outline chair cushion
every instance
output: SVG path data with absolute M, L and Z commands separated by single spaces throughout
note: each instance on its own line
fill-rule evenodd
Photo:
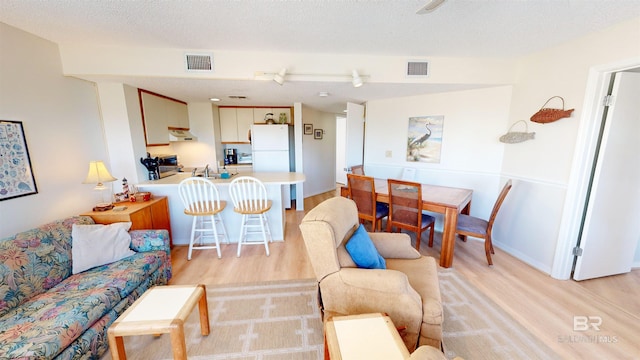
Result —
M 374 269 L 386 269 L 386 263 L 384 258 L 379 254 L 367 232 L 363 225 L 361 224 L 351 237 L 345 246 L 356 265 L 361 268 Z
M 389 208 L 388 204 L 379 202 L 377 202 L 376 205 L 376 217 L 379 218 L 383 218 L 389 215 Z
M 488 225 L 488 222 L 485 220 L 471 216 L 463 214 L 459 214 L 457 224 L 457 231 L 461 231 L 469 233 L 474 233 L 481 237 L 485 237 Z
M 421 227 L 423 228 L 429 225 L 430 224 L 435 222 L 435 218 L 433 216 L 422 213 L 422 222 Z

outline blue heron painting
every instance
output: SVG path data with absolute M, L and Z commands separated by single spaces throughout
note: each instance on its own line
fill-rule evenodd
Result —
M 414 162 L 440 163 L 440 159 L 442 139 L 444 116 L 440 115 L 438 116 L 410 117 L 408 125 L 407 150 L 407 161 Z

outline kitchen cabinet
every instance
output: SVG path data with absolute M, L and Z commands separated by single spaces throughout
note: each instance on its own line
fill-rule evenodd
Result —
M 257 124 L 264 124 L 265 122 L 264 118 L 267 113 L 273 113 L 273 119 L 275 123 L 279 123 L 279 117 L 280 113 L 285 113 L 287 119 L 286 124 L 292 124 L 291 113 L 291 107 L 273 107 L 271 108 L 253 108 L 253 122 Z
M 172 101 L 168 101 L 165 103 L 168 116 L 168 127 L 176 129 L 188 130 L 189 128 L 188 108 L 186 104 L 180 102 Z
M 157 196 L 146 202 L 123 202 L 115 204 L 117 206 L 125 206 L 126 210 L 118 211 L 111 210 L 103 211 L 93 211 L 84 213 L 80 215 L 90 216 L 96 224 L 109 224 L 117 222 L 132 222 L 131 230 L 160 229 L 164 229 L 169 231 L 170 239 L 170 245 L 172 246 L 171 228 L 167 196 Z
M 189 129 L 188 109 L 186 103 L 144 90 L 139 89 L 139 94 L 143 123 L 145 134 L 146 145 L 169 145 L 169 135 L 168 128 Z
M 219 107 L 220 127 L 221 131 L 220 138 L 222 143 L 250 143 L 249 138 L 249 131 L 253 121 L 253 108 Z

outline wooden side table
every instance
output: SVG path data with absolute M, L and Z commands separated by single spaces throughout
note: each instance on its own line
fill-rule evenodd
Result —
M 126 355 L 123 338 L 125 336 L 169 333 L 172 347 L 174 360 L 187 360 L 186 341 L 184 335 L 184 323 L 197 303 L 199 310 L 199 316 L 202 335 L 210 335 L 210 325 L 208 315 L 207 297 L 205 285 L 168 285 L 166 286 L 156 286 L 148 290 L 127 309 L 108 329 L 108 341 L 113 360 L 126 360 Z
M 131 230 L 160 229 L 164 229 L 169 231 L 170 241 L 170 247 L 173 247 L 172 243 L 171 228 L 167 196 L 156 196 L 148 201 L 140 202 L 122 202 L 113 205 L 118 206 L 125 206 L 126 210 L 118 211 L 111 210 L 103 211 L 93 211 L 84 213 L 80 215 L 90 216 L 97 224 L 109 224 L 117 222 L 132 222 Z
M 332 317 L 325 324 L 325 359 L 340 360 L 377 359 L 394 360 L 408 359 L 410 355 L 391 319 L 383 314 L 368 314 Z

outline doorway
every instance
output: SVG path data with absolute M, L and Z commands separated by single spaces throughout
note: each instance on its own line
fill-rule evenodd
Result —
M 568 186 L 554 262 L 551 274 L 553 278 L 565 280 L 571 278 L 574 261 L 573 252 L 581 231 L 584 210 L 587 203 L 587 196 L 589 192 L 594 161 L 597 155 L 597 145 L 602 121 L 605 111 L 602 101 L 609 91 L 609 81 L 614 73 L 623 72 L 640 72 L 640 59 L 634 59 L 626 62 L 594 68 L 590 72 L 585 97 L 584 112 L 576 144 L 575 157 Z M 635 160 L 637 164 L 639 154 L 636 154 Z
M 365 106 L 352 103 L 347 103 L 347 113 L 346 117 L 340 116 L 336 116 L 336 183 L 347 184 L 347 174 L 352 166 L 363 164 L 364 142 L 364 116 Z

